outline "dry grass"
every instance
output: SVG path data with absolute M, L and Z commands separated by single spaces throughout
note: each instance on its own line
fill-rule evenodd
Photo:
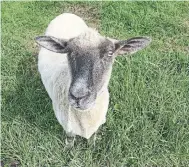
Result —
M 68 6 L 69 7 L 65 9 L 60 13 L 65 12 L 69 12 L 77 15 L 84 19 L 90 27 L 94 28 L 98 30 L 100 27 L 100 13 L 99 13 L 101 9 L 102 4 L 101 2 L 97 3 L 93 2 L 93 5 L 92 5 L 89 3 L 80 3 L 74 2 L 76 3 L 72 3 Z

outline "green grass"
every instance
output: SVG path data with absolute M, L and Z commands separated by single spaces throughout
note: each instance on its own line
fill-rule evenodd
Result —
M 189 14 L 188 10 L 189 6 L 189 2 L 84 2 L 2 2 L 2 83 L 1 146 L 1 158 L 5 166 L 9 166 L 12 161 L 20 161 L 21 166 L 35 167 L 39 166 L 44 167 L 61 167 L 65 166 L 74 167 L 78 166 L 95 167 L 107 166 L 110 167 L 157 167 L 185 167 L 189 166 L 189 35 Z M 115 63 L 109 87 L 111 96 L 108 115 L 106 124 L 101 127 L 97 137 L 95 147 L 93 144 L 93 138 L 88 141 L 79 137 L 73 149 L 67 150 L 64 143 L 65 139 L 65 134 L 57 121 L 53 112 L 51 102 L 41 82 L 37 68 L 37 48 L 33 40 L 34 37 L 42 34 L 50 21 L 62 12 L 72 12 L 81 16 L 91 25 L 97 27 L 102 34 L 112 37 L 122 39 L 142 35 L 150 36 L 153 40 L 152 44 L 146 49 L 130 57 L 119 57 Z

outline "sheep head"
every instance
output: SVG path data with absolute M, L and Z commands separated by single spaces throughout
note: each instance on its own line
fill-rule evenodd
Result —
M 137 37 L 126 40 L 121 40 L 121 41 L 108 38 L 102 36 L 96 31 L 89 28 L 85 33 L 83 33 L 76 37 L 68 40 L 60 39 L 50 36 L 42 36 L 36 37 L 36 42 L 41 46 L 51 51 L 59 53 L 65 53 L 68 57 L 69 66 L 71 73 L 71 83 L 69 89 L 68 99 L 71 106 L 79 110 L 85 111 L 89 109 L 94 106 L 97 96 L 102 92 L 104 87 L 107 87 L 110 77 L 114 60 L 117 55 L 127 54 L 131 54 L 137 52 L 145 47 L 151 42 L 150 38 L 146 37 Z M 65 54 L 62 55 L 65 56 Z

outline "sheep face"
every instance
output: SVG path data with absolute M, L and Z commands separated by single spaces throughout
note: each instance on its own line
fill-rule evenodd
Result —
M 97 97 L 103 89 L 103 87 L 108 85 L 109 80 L 112 67 L 115 57 L 120 54 L 124 54 L 133 53 L 145 47 L 150 43 L 150 39 L 146 37 L 138 37 L 127 40 L 122 41 L 114 40 L 107 38 L 103 37 L 96 32 L 90 30 L 90 31 L 70 40 L 65 40 L 59 39 L 49 36 L 41 36 L 36 38 L 37 43 L 49 50 L 59 53 L 67 53 L 68 57 L 69 66 L 71 74 L 71 83 L 69 88 L 68 99 L 71 106 L 77 109 L 82 111 L 90 109 L 95 103 Z
M 109 80 L 109 75 L 111 72 L 113 61 L 115 57 L 116 56 L 112 54 L 115 48 L 112 42 L 105 38 L 101 40 L 98 45 L 94 46 L 91 40 L 91 45 L 90 45 L 83 47 L 78 47 L 78 43 L 70 41 L 70 43 L 68 47 L 69 52 L 68 53 L 68 59 L 72 76 L 72 80 L 69 91 L 69 101 L 72 106 L 81 110 L 85 110 L 91 108 L 95 103 L 96 98 L 97 96 L 101 91 L 103 87 Z

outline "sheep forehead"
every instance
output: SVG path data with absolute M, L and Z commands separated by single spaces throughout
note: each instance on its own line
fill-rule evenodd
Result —
M 96 31 L 92 29 L 89 28 L 89 29 L 75 38 L 71 40 L 71 45 L 76 47 L 84 49 L 91 48 L 96 48 L 102 43 L 106 40 L 106 38 L 102 36 Z

